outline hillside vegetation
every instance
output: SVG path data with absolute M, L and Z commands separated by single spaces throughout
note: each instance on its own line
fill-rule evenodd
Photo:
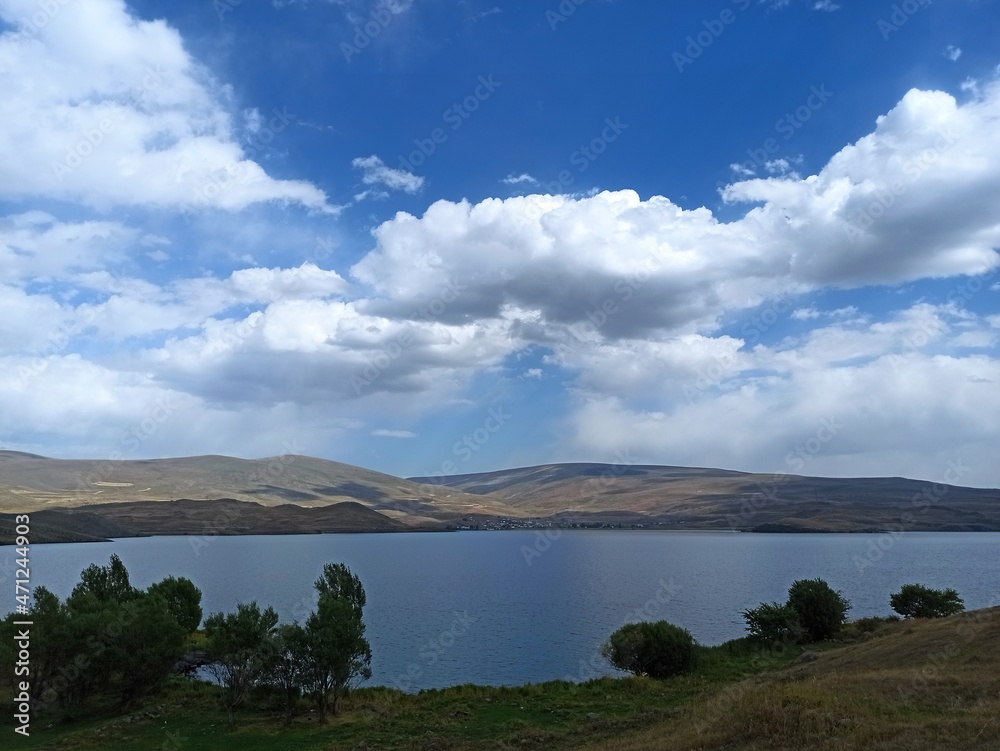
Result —
M 768 749 L 997 749 L 1000 728 L 1000 607 L 938 619 L 849 625 L 838 643 L 760 653 L 745 649 L 742 641 L 704 650 L 696 673 L 662 681 L 645 678 L 602 679 L 579 685 L 558 682 L 514 688 L 459 687 L 410 695 L 391 689 L 371 688 L 354 691 L 344 699 L 342 713 L 322 727 L 312 715 L 300 717 L 286 730 L 275 713 L 262 707 L 246 713 L 234 731 L 221 719 L 213 687 L 177 678 L 144 706 L 126 716 L 87 717 L 68 724 L 55 717 L 37 718 L 30 739 L 18 739 L 22 748 L 82 751 L 226 750 L 255 751 L 330 751 L 370 749 L 573 749 L 630 751 L 726 749 L 730 751 L 761 751 Z

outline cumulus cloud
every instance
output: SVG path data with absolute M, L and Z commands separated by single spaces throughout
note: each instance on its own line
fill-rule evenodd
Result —
M 324 211 L 333 211 L 322 191 L 305 181 L 273 179 L 254 159 L 256 148 L 244 148 L 234 134 L 227 106 L 229 95 L 187 52 L 177 31 L 162 21 L 143 21 L 130 14 L 121 0 L 86 0 L 55 4 L 51 15 L 32 0 L 0 0 L 0 19 L 11 27 L 0 35 L 0 59 L 8 84 L 0 101 L 0 160 L 5 164 L 5 178 L 0 185 L 0 198 L 17 199 L 40 197 L 70 201 L 101 208 L 117 205 L 139 205 L 170 208 L 220 208 L 234 211 L 259 202 L 293 203 Z M 258 135 L 265 127 L 275 133 L 287 127 L 294 117 L 285 111 L 256 114 Z
M 437 201 L 419 218 L 404 213 L 376 228 L 376 248 L 351 271 L 382 295 L 372 308 L 393 315 L 432 295 L 443 271 L 461 279 L 469 289 L 445 314 L 457 320 L 464 316 L 497 318 L 507 306 L 536 311 L 549 330 L 592 324 L 604 339 L 655 333 L 710 331 L 722 313 L 751 307 L 772 296 L 821 288 L 901 283 L 922 278 L 982 273 L 999 265 L 1000 228 L 994 211 L 1000 200 L 1000 87 L 994 81 L 980 99 L 960 105 L 947 93 L 914 90 L 876 124 L 875 131 L 837 153 L 819 173 L 801 179 L 795 174 L 740 180 L 721 192 L 727 203 L 752 205 L 744 217 L 724 224 L 706 209 L 684 210 L 661 196 L 644 200 L 631 190 L 583 197 L 535 195 L 470 203 Z
M 583 196 L 534 194 L 502 199 L 433 202 L 419 217 L 402 212 L 373 229 L 371 249 L 343 275 L 313 262 L 269 266 L 234 233 L 226 250 L 248 268 L 148 279 L 135 256 L 165 264 L 184 251 L 171 240 L 120 221 L 67 220 L 33 209 L 0 220 L 0 436 L 17 435 L 21 425 L 84 454 L 92 446 L 121 444 L 121 434 L 166 403 L 172 416 L 142 443 L 145 455 L 183 450 L 275 454 L 274 436 L 293 429 L 308 454 L 350 430 L 385 438 L 408 438 L 417 433 L 372 425 L 416 424 L 420 417 L 467 398 L 470 385 L 506 370 L 536 388 L 567 382 L 566 447 L 577 457 L 607 457 L 626 449 L 649 461 L 819 473 L 890 472 L 928 477 L 950 457 L 982 466 L 976 480 L 1000 482 L 990 458 L 1000 423 L 996 316 L 984 317 L 962 307 L 963 294 L 945 304 L 907 301 L 891 312 L 828 302 L 814 292 L 943 278 L 979 280 L 975 294 L 988 295 L 1000 262 L 1000 86 L 985 80 L 963 104 L 944 92 L 910 90 L 864 137 L 840 150 L 815 174 L 799 176 L 795 161 L 774 160 L 755 173 L 743 164 L 721 194 L 733 219 L 626 189 Z M 279 128 L 283 114 L 233 108 L 226 91 L 189 57 L 177 33 L 162 22 L 137 21 L 115 0 L 68 3 L 48 25 L 29 34 L 23 20 L 37 6 L 25 0 L 0 0 L 0 15 L 17 28 L 0 36 L 0 56 L 14 83 L 1 104 L 0 158 L 13 171 L 0 196 L 21 201 L 35 197 L 102 207 L 116 205 L 237 210 L 262 201 L 282 201 L 330 211 L 323 194 L 309 183 L 269 178 L 253 159 L 266 128 Z M 369 193 L 421 191 L 423 177 L 389 167 L 375 154 L 352 161 Z M 51 166 L 105 117 L 113 123 L 77 167 L 56 175 Z M 843 427 L 803 466 L 784 461 L 827 420 Z M 757 324 L 725 327 L 760 306 L 792 324 L 782 336 L 763 337 Z M 207 194 L 202 188 L 235 164 L 255 179 L 227 178 Z M 510 366 L 524 352 L 540 352 L 545 367 Z M 503 183 L 533 186 L 534 177 L 511 172 Z M 267 439 L 251 427 L 262 422 L 274 428 Z

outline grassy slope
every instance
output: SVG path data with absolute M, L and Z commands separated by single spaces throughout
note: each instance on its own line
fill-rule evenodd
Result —
M 125 719 L 96 719 L 44 729 L 54 718 L 36 718 L 32 738 L 18 747 L 83 751 L 222 750 L 258 751 L 368 749 L 499 749 L 526 748 L 642 751 L 657 749 L 929 749 L 936 748 L 997 749 L 1000 745 L 1000 607 L 937 621 L 890 624 L 867 640 L 845 646 L 826 645 L 801 658 L 799 649 L 761 656 L 707 648 L 697 674 L 662 682 L 645 679 L 599 680 L 577 686 L 561 682 L 507 689 L 466 686 L 408 696 L 389 689 L 358 690 L 346 701 L 342 715 L 321 727 L 306 713 L 287 731 L 265 713 L 245 712 L 236 731 L 229 731 L 208 687 L 177 681 L 162 695 Z

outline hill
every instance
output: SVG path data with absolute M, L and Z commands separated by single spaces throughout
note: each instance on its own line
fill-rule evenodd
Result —
M 34 512 L 55 508 L 86 508 L 106 516 L 111 504 L 173 501 L 183 499 L 207 500 L 226 499 L 249 502 L 264 507 L 288 506 L 316 508 L 352 501 L 385 516 L 412 526 L 435 525 L 466 517 L 493 517 L 519 514 L 498 499 L 468 494 L 453 488 L 418 484 L 393 476 L 342 463 L 293 454 L 254 460 L 220 456 L 205 456 L 147 460 L 63 460 L 4 450 L 0 455 L 0 513 Z
M 1000 531 L 1000 490 L 958 487 L 902 478 L 827 478 L 777 474 L 755 474 L 719 469 L 645 465 L 619 465 L 574 463 L 544 465 L 482 473 L 450 476 L 436 481 L 444 486 L 497 499 L 525 515 L 589 521 L 596 513 L 606 522 L 636 523 L 635 514 L 648 516 L 647 522 L 661 525 L 765 531 L 862 531 L 873 530 Z M 429 482 L 431 478 L 414 477 L 415 482 Z
M 1000 531 L 1000 491 L 943 485 L 901 478 L 825 478 L 772 474 L 755 474 L 719 469 L 646 465 L 554 464 L 434 479 L 423 477 L 405 479 L 351 465 L 299 455 L 250 460 L 219 456 L 140 460 L 65 460 L 0 450 L 0 543 L 10 540 L 11 514 L 29 512 L 33 518 L 33 541 L 80 541 L 149 534 L 200 534 L 213 519 L 219 534 L 240 534 L 464 528 L 516 528 L 553 526 L 619 526 L 670 529 L 733 529 L 747 531 Z M 215 503 L 218 507 L 191 505 L 197 501 Z

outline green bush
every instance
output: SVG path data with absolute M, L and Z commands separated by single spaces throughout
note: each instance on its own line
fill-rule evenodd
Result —
M 931 618 L 944 617 L 961 612 L 965 609 L 963 601 L 954 589 L 935 590 L 918 584 L 907 584 L 890 597 L 890 604 L 893 609 L 905 618 Z
M 602 655 L 616 668 L 641 676 L 664 678 L 689 672 L 697 665 L 697 645 L 689 631 L 664 621 L 644 622 L 625 625 L 613 633 L 609 639 L 601 648 Z
M 747 623 L 746 627 L 749 634 L 753 639 L 769 643 L 793 644 L 802 641 L 805 636 L 805 631 L 799 620 L 798 613 L 787 604 L 783 605 L 776 602 L 770 603 L 761 603 L 757 608 L 745 610 L 742 614 Z
M 789 590 L 787 606 L 794 610 L 810 641 L 823 641 L 833 637 L 846 620 L 846 614 L 852 605 L 840 592 L 833 590 L 822 578 L 812 580 L 799 580 L 793 583 Z

